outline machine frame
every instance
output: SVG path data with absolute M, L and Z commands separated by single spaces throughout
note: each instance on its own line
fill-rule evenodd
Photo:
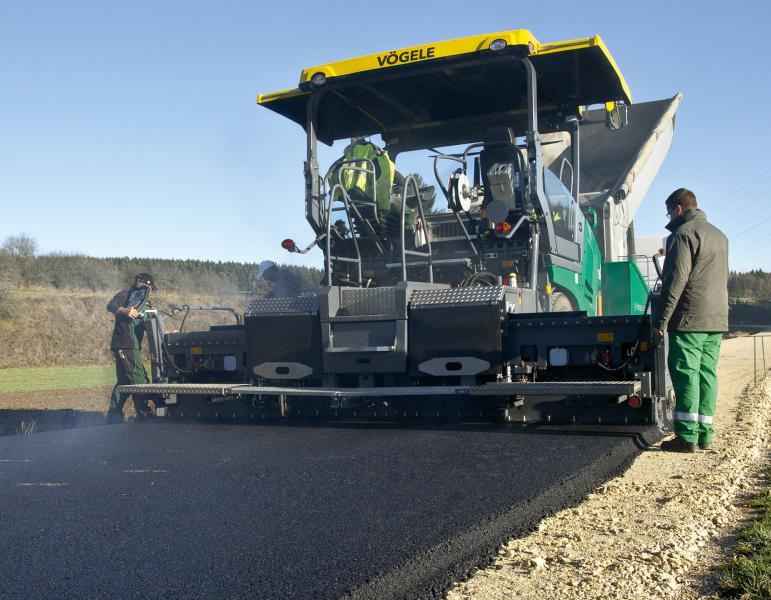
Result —
M 502 418 L 507 421 L 549 421 L 657 424 L 667 426 L 673 397 L 666 370 L 666 347 L 655 344 L 645 311 L 656 296 L 648 297 L 641 315 L 602 316 L 597 291 L 584 276 L 587 249 L 594 241 L 579 204 L 581 171 L 580 124 L 588 105 L 602 103 L 608 130 L 621 130 L 627 123 L 628 87 L 599 36 L 543 46 L 525 29 L 402 49 L 303 70 L 298 88 L 258 97 L 259 103 L 301 124 L 306 132 L 305 215 L 316 236 L 303 252 L 318 244 L 325 254 L 325 284 L 308 296 L 254 299 L 245 312 L 245 324 L 234 327 L 230 348 L 220 331 L 200 332 L 185 352 L 229 357 L 223 364 L 237 365 L 219 381 L 210 374 L 159 369 L 152 385 L 121 387 L 121 392 L 165 394 L 164 414 L 205 417 L 264 418 L 295 416 L 393 418 L 417 417 Z M 469 249 L 463 264 L 475 275 L 495 259 L 480 252 L 481 232 L 468 210 L 434 217 L 424 215 L 418 182 L 408 175 L 399 198 L 399 235 L 381 239 L 339 182 L 329 190 L 318 166 L 318 143 L 379 133 L 394 157 L 407 150 L 470 143 L 462 158 L 443 155 L 464 165 L 472 148 L 489 146 L 521 157 L 518 137 L 524 140 L 524 155 L 516 188 L 522 199 L 518 212 L 510 207 L 493 222 L 513 221 L 500 238 L 512 231 L 526 233 L 527 269 L 522 287 L 499 277 L 483 287 L 434 280 L 434 266 L 444 260 L 432 251 L 430 223 L 454 218 Z M 572 216 L 576 238 L 566 241 L 556 234 L 546 186 L 541 122 L 548 133 L 566 131 L 570 138 Z M 455 107 L 446 90 L 462 85 L 452 77 L 462 69 L 473 69 L 480 78 L 508 74 L 524 87 L 521 94 L 503 98 L 457 97 Z M 554 273 L 576 280 L 575 298 L 585 283 L 593 295 L 573 312 L 551 313 Z M 429 229 L 426 251 L 408 247 L 404 234 L 408 192 L 414 192 L 419 220 Z M 398 92 L 423 80 L 439 82 L 410 106 L 376 85 L 392 86 Z M 380 253 L 383 274 L 398 265 L 398 278 L 379 287 L 369 287 L 363 271 L 379 263 L 366 258 Z M 346 216 L 350 237 L 333 238 L 333 203 Z M 162 325 L 151 338 L 158 346 L 152 355 L 166 361 L 171 334 L 163 334 Z M 474 102 L 485 102 L 486 112 L 462 113 Z M 373 164 L 340 166 L 375 174 Z M 423 281 L 409 278 L 418 268 L 425 276 Z M 441 190 L 452 206 L 450 191 L 440 183 Z M 432 104 L 437 95 L 447 96 L 446 103 Z M 567 70 L 573 74 L 567 84 L 561 83 Z M 285 249 L 300 251 L 289 239 Z M 369 97 L 372 107 L 355 99 Z M 374 243 L 363 246 L 372 231 Z M 539 105 L 539 91 L 548 101 Z

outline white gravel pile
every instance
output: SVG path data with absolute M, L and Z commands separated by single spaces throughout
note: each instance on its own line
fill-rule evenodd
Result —
M 470 580 L 459 584 L 447 595 L 448 600 L 509 598 L 528 599 L 634 598 L 638 600 L 689 596 L 689 573 L 733 518 L 736 510 L 734 504 L 764 461 L 768 461 L 771 385 L 765 383 L 752 387 L 752 338 L 738 338 L 724 341 L 719 372 L 721 389 L 718 404 L 714 450 L 688 454 L 663 453 L 656 449 L 641 454 L 625 474 L 598 488 L 578 507 L 561 512 L 541 522 L 534 534 L 506 543 L 492 566 L 476 573 Z

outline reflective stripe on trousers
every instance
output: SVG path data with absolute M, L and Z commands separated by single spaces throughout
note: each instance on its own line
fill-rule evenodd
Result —
M 674 415 L 675 420 L 680 421 L 685 421 L 703 423 L 712 424 L 714 417 L 705 415 L 699 415 L 695 413 L 691 413 L 675 412 Z

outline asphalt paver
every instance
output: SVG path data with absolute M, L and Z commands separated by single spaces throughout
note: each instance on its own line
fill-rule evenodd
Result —
M 580 501 L 592 488 L 622 471 L 636 454 L 657 437 L 653 429 L 631 428 L 588 429 L 475 425 L 397 427 L 389 425 L 232 425 L 162 422 L 79 428 L 0 439 L 0 598 L 402 598 L 441 597 L 451 584 L 488 562 L 505 539 L 526 533 L 544 516 Z

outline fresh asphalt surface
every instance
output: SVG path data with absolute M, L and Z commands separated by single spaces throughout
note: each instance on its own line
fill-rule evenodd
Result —
M 164 422 L 93 427 L 0 438 L 0 598 L 403 598 L 440 597 L 451 584 L 486 563 L 505 539 L 526 533 L 545 515 L 577 502 L 592 488 L 621 471 L 655 434 L 651 429 L 625 427 L 592 433 L 576 429 L 491 426 L 446 427 L 229 425 Z

